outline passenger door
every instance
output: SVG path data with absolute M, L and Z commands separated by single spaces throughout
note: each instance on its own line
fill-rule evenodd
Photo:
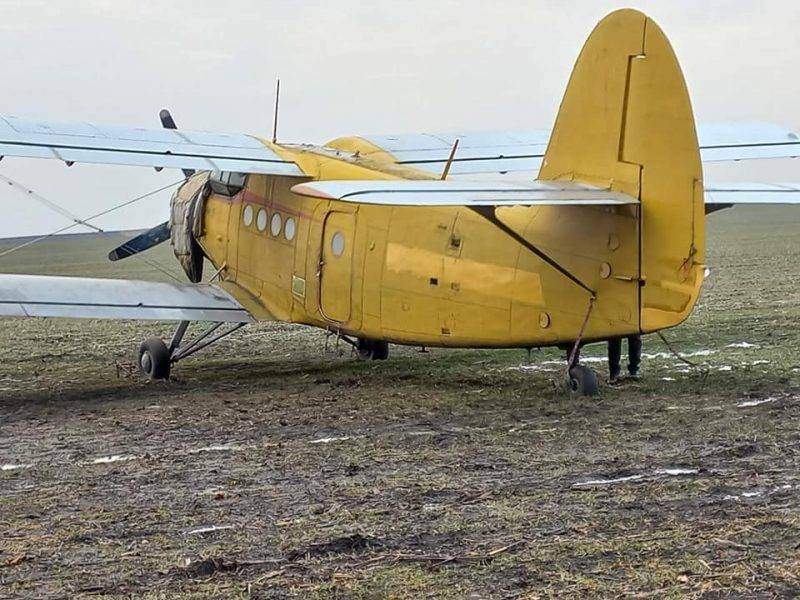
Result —
M 350 213 L 336 212 L 329 212 L 325 218 L 323 230 L 320 270 L 320 309 L 324 316 L 329 320 L 341 323 L 347 322 L 351 315 L 352 293 L 352 271 L 355 231 L 355 215 Z

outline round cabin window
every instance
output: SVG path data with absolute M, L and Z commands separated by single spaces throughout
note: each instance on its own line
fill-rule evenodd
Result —
M 280 233 L 282 228 L 282 219 L 280 213 L 275 212 L 273 215 L 271 221 L 270 230 L 272 235 L 277 237 Z
M 286 219 L 284 226 L 284 232 L 285 238 L 289 241 L 293 240 L 295 236 L 296 232 L 296 223 L 294 218 L 290 217 Z
M 344 235 L 340 232 L 336 232 L 333 236 L 331 242 L 331 249 L 335 257 L 340 257 L 344 253 L 345 247 L 345 240 Z
M 254 210 L 252 205 L 247 204 L 243 211 L 243 219 L 244 225 L 248 227 L 252 225 L 253 221 L 254 214 Z
M 258 212 L 256 220 L 257 229 L 261 232 L 265 231 L 267 224 L 267 214 L 266 210 L 262 208 Z

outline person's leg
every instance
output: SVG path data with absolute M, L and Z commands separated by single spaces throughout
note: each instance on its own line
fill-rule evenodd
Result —
M 628 371 L 631 378 L 638 379 L 639 377 L 639 370 L 641 361 L 642 347 L 642 340 L 640 335 L 635 335 L 627 338 L 629 359 L 628 366 Z
M 621 338 L 613 338 L 608 340 L 608 355 L 609 375 L 609 379 L 613 381 L 619 378 L 621 368 L 620 364 L 621 360 L 621 354 L 622 342 Z

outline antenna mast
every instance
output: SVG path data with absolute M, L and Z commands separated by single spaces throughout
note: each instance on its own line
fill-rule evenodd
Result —
M 279 106 L 280 90 L 280 80 L 278 77 L 276 84 L 276 92 L 274 106 L 273 131 L 272 140 L 273 144 L 277 142 L 278 115 Z

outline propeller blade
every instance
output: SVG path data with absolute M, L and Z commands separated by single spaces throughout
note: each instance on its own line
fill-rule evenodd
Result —
M 176 130 L 178 129 L 175 121 L 168 109 L 162 109 L 159 113 L 159 118 L 163 127 L 170 130 Z M 189 169 L 182 169 L 183 174 L 188 178 L 195 174 L 195 170 Z
M 134 255 L 153 247 L 170 239 L 170 225 L 168 221 L 142 233 L 111 251 L 108 255 L 109 261 L 117 261 Z

